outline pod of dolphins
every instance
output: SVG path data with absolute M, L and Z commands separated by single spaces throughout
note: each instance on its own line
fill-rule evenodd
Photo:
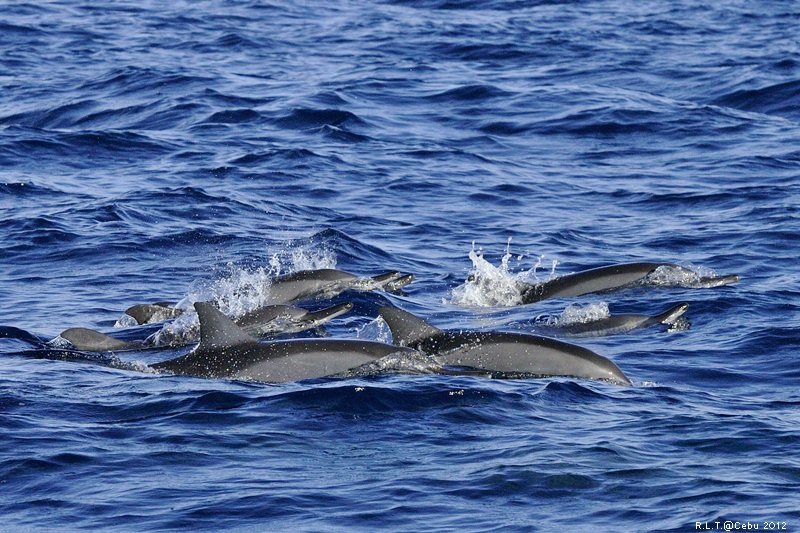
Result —
M 611 360 L 588 349 L 552 337 L 521 333 L 470 331 L 444 331 L 397 307 L 381 307 L 379 314 L 391 331 L 393 344 L 364 340 L 323 338 L 261 341 L 257 338 L 315 328 L 353 309 L 353 303 L 344 303 L 314 312 L 287 305 L 301 300 L 329 298 L 347 291 L 369 291 L 378 289 L 397 294 L 413 280 L 413 275 L 391 272 L 368 278 L 333 269 L 305 270 L 276 278 L 270 282 L 266 306 L 232 319 L 210 302 L 193 303 L 199 319 L 199 340 L 190 336 L 176 340 L 148 339 L 142 342 L 128 342 L 85 328 L 69 328 L 58 336 L 80 352 L 111 352 L 155 348 L 197 341 L 196 347 L 184 355 L 150 365 L 155 372 L 213 379 L 232 379 L 271 383 L 351 375 L 359 369 L 390 357 L 422 357 L 435 363 L 428 371 L 502 378 L 531 378 L 564 377 L 602 381 L 623 386 L 631 385 L 630 379 Z M 559 277 L 539 284 L 517 283 L 522 305 L 550 298 L 579 296 L 644 285 L 655 280 L 660 285 L 669 284 L 695 288 L 719 287 L 737 282 L 739 275 L 705 277 L 676 264 L 643 262 L 606 266 Z M 592 322 L 556 328 L 566 336 L 591 336 L 613 334 L 656 324 L 671 324 L 686 311 L 688 304 L 682 303 L 656 315 L 616 315 Z M 184 312 L 166 302 L 131 306 L 125 313 L 141 325 L 174 319 Z

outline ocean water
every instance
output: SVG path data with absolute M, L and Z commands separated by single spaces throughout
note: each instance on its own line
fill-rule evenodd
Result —
M 0 2 L 0 517 L 3 531 L 549 531 L 577 528 L 584 531 L 800 530 L 800 372 L 798 368 L 800 205 L 800 7 L 793 2 L 443 0 L 300 2 L 217 1 L 53 2 Z M 330 337 L 389 341 L 389 330 L 376 318 L 379 305 L 395 304 L 442 328 L 533 332 L 536 326 L 620 313 L 656 314 L 682 301 L 690 304 L 680 328 L 657 327 L 573 341 L 613 360 L 634 382 L 633 388 L 569 378 L 494 380 L 471 376 L 392 374 L 273 385 L 153 374 L 146 364 L 173 357 L 179 349 L 116 355 L 127 364 L 105 365 L 105 355 L 62 360 L 44 344 L 74 325 L 135 339 L 143 329 L 118 327 L 124 309 L 137 303 L 217 298 L 241 309 L 259 305 L 258 287 L 275 276 L 309 268 L 338 268 L 364 277 L 396 269 L 416 276 L 401 296 L 378 291 L 303 302 L 311 310 L 350 300 L 356 309 L 325 326 Z M 635 261 L 675 262 L 708 275 L 739 273 L 740 283 L 719 288 L 653 287 L 513 306 L 506 288 L 516 280 L 539 281 L 597 266 Z M 475 273 L 493 283 L 470 282 Z

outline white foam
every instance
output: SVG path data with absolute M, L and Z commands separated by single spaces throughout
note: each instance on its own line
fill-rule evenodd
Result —
M 116 359 L 113 366 L 115 368 L 143 373 L 152 374 L 158 374 L 158 372 L 146 363 L 142 361 L 124 361 Z
M 59 335 L 46 343 L 47 346 L 58 349 L 70 349 L 74 348 L 71 342 L 64 338 Z
M 125 313 L 115 322 L 113 328 L 123 328 L 134 327 L 139 326 L 135 318 Z
M 348 370 L 340 374 L 341 377 L 364 377 L 374 375 L 383 375 L 389 373 L 414 374 L 428 374 L 441 372 L 443 369 L 434 356 L 425 354 L 420 352 L 413 352 L 399 351 L 353 369 Z
M 356 328 L 356 338 L 364 340 L 373 340 L 389 344 L 392 344 L 392 335 L 387 323 L 383 319 L 383 318 L 379 316 L 359 328 Z
M 175 307 L 185 310 L 183 314 L 174 320 L 165 324 L 162 329 L 150 336 L 147 341 L 150 345 L 176 345 L 195 341 L 199 335 L 199 323 L 193 307 L 194 302 L 213 301 L 225 315 L 236 318 L 270 303 L 269 290 L 272 281 L 275 277 L 303 270 L 330 268 L 336 268 L 335 254 L 328 250 L 317 250 L 305 248 L 289 248 L 273 254 L 265 266 L 250 267 L 235 265 L 229 262 L 225 267 L 228 273 L 213 280 L 197 280 L 190 285 L 186 295 Z
M 571 304 L 564 309 L 557 321 L 557 325 L 565 326 L 569 325 L 590 323 L 610 317 L 609 305 L 605 302 L 600 302 L 583 305 L 577 304 Z
M 688 319 L 684 316 L 679 316 L 674 322 L 670 324 L 666 331 L 668 333 L 677 333 L 687 331 L 690 329 L 690 323 Z
M 237 317 L 270 303 L 270 284 L 275 277 L 303 270 L 332 269 L 336 267 L 335 255 L 327 250 L 311 250 L 304 248 L 292 248 L 272 254 L 268 265 L 254 268 L 238 267 L 228 264 L 229 274 L 216 280 L 211 284 L 208 296 L 204 300 L 214 300 L 222 312 L 231 317 Z
M 661 265 L 648 275 L 645 283 L 656 286 L 684 286 L 689 287 L 697 283 L 701 277 L 696 271 L 685 267 L 677 267 L 670 265 Z
M 514 257 L 510 252 L 511 239 L 509 239 L 506 251 L 499 266 L 495 266 L 485 259 L 481 248 L 476 249 L 474 241 L 468 256 L 474 265 L 465 283 L 453 289 L 450 301 L 442 302 L 458 305 L 476 307 L 513 306 L 521 304 L 521 283 L 532 277 L 537 278 L 536 271 L 542 266 L 544 256 L 538 257 L 536 265 L 531 269 L 512 272 L 510 264 Z M 558 261 L 553 261 L 550 276 L 552 276 Z M 518 255 L 515 261 L 520 262 L 525 255 Z

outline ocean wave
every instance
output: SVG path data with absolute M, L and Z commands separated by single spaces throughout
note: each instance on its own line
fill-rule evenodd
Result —
M 6 3 L 0 29 L 0 219 L 2 223 L 0 422 L 7 430 L 1 469 L 4 522 L 23 529 L 219 530 L 278 529 L 470 530 L 567 528 L 687 530 L 697 521 L 760 518 L 796 521 L 798 471 L 788 451 L 798 446 L 796 338 L 798 192 L 796 10 L 791 4 L 686 3 L 655 6 L 623 2 L 427 0 L 335 3 L 82 3 L 60 0 L 46 3 Z M 260 304 L 274 275 L 332 266 L 364 277 L 396 269 L 416 275 L 403 294 L 350 292 L 331 303 L 353 301 L 353 311 L 308 336 L 392 340 L 376 316 L 379 306 L 396 305 L 443 327 L 530 332 L 537 316 L 570 323 L 623 312 L 656 312 L 686 301 L 691 328 L 668 335 L 656 330 L 581 340 L 581 344 L 614 360 L 635 382 L 627 388 L 564 378 L 495 380 L 466 375 L 366 375 L 274 385 L 153 374 L 148 365 L 192 349 L 141 350 L 123 359 L 81 354 L 47 342 L 69 326 L 95 328 L 132 341 L 156 333 L 167 323 L 113 329 L 124 309 L 143 302 L 168 301 L 188 309 L 192 300 L 217 298 L 234 313 Z M 682 271 L 667 272 L 656 287 L 520 306 L 517 285 L 604 265 L 644 260 L 673 261 L 700 271 L 742 274 L 738 285 L 695 291 Z
M 740 89 L 733 91 L 728 94 L 717 97 L 712 103 L 716 105 L 735 108 L 744 111 L 762 113 L 769 115 L 775 115 L 795 120 L 799 117 L 797 111 L 800 106 L 800 80 L 791 80 L 755 89 Z M 755 80 L 750 80 L 742 85 L 751 86 Z
M 274 123 L 281 128 L 292 129 L 316 129 L 326 126 L 361 126 L 366 125 L 366 122 L 352 112 L 336 109 L 314 109 L 299 108 L 291 110 L 288 115 L 274 119 Z

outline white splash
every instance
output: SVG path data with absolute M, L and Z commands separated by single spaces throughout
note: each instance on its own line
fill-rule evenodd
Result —
M 684 316 L 679 316 L 673 323 L 669 324 L 666 330 L 667 333 L 678 333 L 683 332 L 689 330 L 691 325 L 688 319 Z
M 600 320 L 605 319 L 611 316 L 607 302 L 600 302 L 585 305 L 575 304 L 571 304 L 565 308 L 557 320 L 557 325 L 565 326 L 575 324 L 582 324 L 594 322 Z
M 153 368 L 143 361 L 125 361 L 115 358 L 116 360 L 113 365 L 114 368 L 149 374 L 158 374 L 159 372 Z
M 485 259 L 481 248 L 476 249 L 474 241 L 469 256 L 474 265 L 465 283 L 453 289 L 450 301 L 442 302 L 458 305 L 476 307 L 512 306 L 521 304 L 521 295 L 522 283 L 532 277 L 538 280 L 535 272 L 542 266 L 544 256 L 537 257 L 537 262 L 532 269 L 519 271 L 515 273 L 511 271 L 510 263 L 514 257 L 510 252 L 511 239 L 509 239 L 506 250 L 499 266 L 495 266 Z M 552 277 L 557 263 L 554 259 L 549 277 Z M 516 259 L 517 263 L 523 259 L 525 255 L 518 255 Z
M 337 375 L 339 377 L 365 377 L 375 375 L 381 375 L 394 373 L 407 374 L 429 374 L 440 373 L 444 371 L 443 367 L 439 363 L 434 356 L 418 352 L 399 351 L 353 369 L 348 370 Z
M 72 343 L 66 339 L 65 339 L 59 335 L 44 344 L 48 346 L 57 349 L 72 349 L 73 347 Z
M 392 344 L 392 335 L 387 323 L 383 319 L 383 318 L 379 316 L 360 327 L 356 328 L 356 338 L 364 340 L 373 340 L 389 344 Z
M 135 318 L 127 314 L 123 313 L 123 314 L 115 323 L 113 327 L 116 328 L 123 328 L 134 327 L 139 326 Z
M 199 280 L 191 283 L 186 296 L 174 306 L 181 309 L 185 312 L 173 321 L 167 323 L 158 331 L 149 337 L 146 342 L 151 345 L 157 346 L 186 344 L 199 338 L 199 321 L 193 307 L 194 302 L 214 301 L 218 308 L 229 317 L 236 318 L 270 303 L 269 290 L 273 279 L 278 276 L 304 270 L 328 268 L 336 268 L 335 254 L 327 250 L 313 250 L 305 248 L 293 248 L 277 252 L 272 255 L 266 266 L 251 267 L 239 266 L 229 263 L 225 266 L 228 273 L 214 280 Z M 124 321 L 124 316 L 118 323 Z
M 667 265 L 661 265 L 648 275 L 645 281 L 646 284 L 656 286 L 664 286 L 668 287 L 675 286 L 682 286 L 689 287 L 699 282 L 701 278 L 701 274 L 694 270 L 686 267 Z
M 328 250 L 311 250 L 304 248 L 279 251 L 271 256 L 268 266 L 253 268 L 235 267 L 229 264 L 230 274 L 214 281 L 203 296 L 205 301 L 213 300 L 222 312 L 231 317 L 238 317 L 270 303 L 270 284 L 275 277 L 304 270 L 336 268 L 335 256 Z

